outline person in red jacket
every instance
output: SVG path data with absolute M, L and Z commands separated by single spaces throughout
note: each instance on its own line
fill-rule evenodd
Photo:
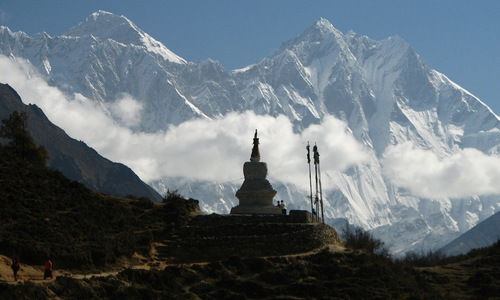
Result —
M 53 265 L 50 259 L 49 259 L 45 262 L 44 269 L 45 271 L 44 276 L 44 280 L 49 277 L 51 278 L 49 279 L 53 279 L 52 271 Z

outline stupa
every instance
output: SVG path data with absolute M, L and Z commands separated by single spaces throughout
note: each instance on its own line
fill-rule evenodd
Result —
M 266 162 L 260 162 L 259 141 L 256 130 L 254 135 L 252 152 L 249 162 L 245 162 L 243 167 L 244 181 L 240 189 L 236 192 L 236 196 L 239 200 L 239 204 L 231 209 L 231 214 L 282 214 L 281 208 L 274 206 L 273 199 L 277 192 L 272 187 L 269 181 L 266 179 L 268 170 Z

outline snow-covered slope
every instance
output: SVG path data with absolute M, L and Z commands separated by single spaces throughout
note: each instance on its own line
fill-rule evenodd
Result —
M 390 245 L 394 253 L 415 249 L 440 247 L 494 213 L 500 210 L 499 195 L 455 197 L 419 193 L 403 185 L 396 185 L 381 163 L 390 147 L 410 142 L 420 149 L 429 150 L 442 160 L 466 148 L 474 148 L 486 154 L 496 155 L 500 142 L 500 122 L 498 117 L 481 101 L 426 64 L 404 40 L 396 36 L 378 42 L 351 32 L 344 35 L 323 18 L 297 37 L 285 43 L 272 55 L 251 66 L 228 73 L 217 61 L 208 60 L 197 63 L 187 62 L 145 33 L 125 17 L 99 11 L 60 37 L 51 37 L 43 33 L 30 37 L 21 32 L 12 33 L 8 28 L 0 27 L 0 52 L 12 58 L 26 58 L 52 83 L 68 93 L 79 93 L 99 103 L 116 121 L 138 132 L 157 132 L 195 118 L 215 119 L 231 113 L 251 110 L 260 115 L 285 115 L 293 122 L 295 131 L 300 132 L 312 124 L 320 124 L 325 117 L 333 116 L 346 122 L 349 131 L 366 149 L 367 160 L 344 171 L 329 171 L 323 176 L 331 185 L 325 187 L 325 214 L 330 224 L 344 224 L 345 220 L 371 230 Z M 208 212 L 227 213 L 237 200 L 234 195 L 241 182 L 225 183 L 203 182 L 180 178 L 165 178 L 150 183 L 162 193 L 168 187 L 179 187 L 181 194 L 201 200 L 202 209 Z M 130 95 L 143 106 L 139 123 L 128 124 L 116 116 L 112 107 L 123 95 Z M 288 202 L 289 208 L 308 209 L 304 196 L 308 193 L 292 185 L 272 182 L 280 198 Z

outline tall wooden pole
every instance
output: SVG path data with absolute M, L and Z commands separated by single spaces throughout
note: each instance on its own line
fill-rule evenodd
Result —
M 310 191 L 309 197 L 310 199 L 311 211 L 311 215 L 312 213 L 314 218 L 313 207 L 312 189 L 311 166 L 310 153 L 310 149 L 309 140 L 306 147 L 307 151 L 307 159 L 309 170 Z
M 316 191 L 315 196 L 315 200 L 316 210 L 317 216 L 319 213 L 319 209 L 318 205 L 319 200 L 318 195 L 319 191 L 318 184 L 318 170 L 319 158 L 319 154 L 317 150 L 317 146 L 315 143 L 315 145 L 313 148 L 314 156 L 315 174 Z M 319 215 L 318 218 L 319 220 Z

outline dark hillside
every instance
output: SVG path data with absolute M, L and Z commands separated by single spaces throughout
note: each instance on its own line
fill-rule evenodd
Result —
M 89 147 L 83 142 L 72 139 L 61 129 L 50 122 L 40 108 L 35 105 L 25 105 L 14 89 L 5 84 L 0 84 L 0 119 L 6 119 L 13 111 L 26 112 L 29 118 L 28 131 L 38 145 L 44 145 L 50 157 L 49 166 L 54 169 L 61 171 L 67 178 L 83 183 L 90 189 L 118 196 L 134 195 L 138 197 L 146 197 L 154 201 L 161 201 L 162 197 L 149 186 L 142 181 L 130 168 L 121 164 L 112 162 L 101 156 L 93 149 Z
M 84 269 L 105 267 L 114 264 L 121 256 L 130 257 L 135 251 L 149 255 L 151 243 L 155 238 L 160 238 L 182 224 L 182 218 L 197 208 L 182 199 L 159 204 L 155 204 L 146 198 L 122 198 L 101 194 L 87 189 L 83 184 L 67 179 L 58 171 L 45 167 L 46 153 L 44 147 L 37 147 L 30 136 L 23 130 L 26 114 L 14 112 L 8 119 L 3 121 L 0 131 L 2 137 L 9 142 L 0 146 L 0 253 L 11 257 L 18 256 L 27 264 L 41 264 L 48 256 L 57 257 L 59 267 Z
M 479 249 L 474 249 L 463 255 L 445 258 L 432 266 L 417 268 L 416 269 L 421 280 L 425 280 L 432 286 L 440 290 L 442 295 L 449 299 L 500 299 L 500 240 L 491 246 Z

